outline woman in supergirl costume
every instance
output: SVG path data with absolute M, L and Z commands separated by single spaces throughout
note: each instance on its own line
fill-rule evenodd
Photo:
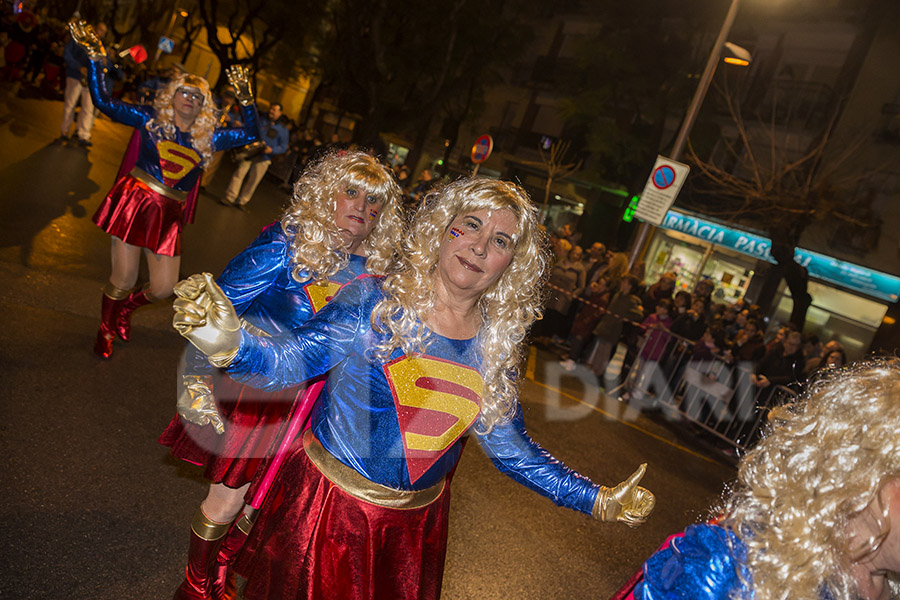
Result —
M 216 128 L 217 113 L 207 82 L 202 78 L 186 74 L 173 78 L 167 87 L 158 94 L 152 106 L 131 104 L 112 99 L 107 90 L 103 65 L 105 50 L 91 27 L 82 21 L 73 21 L 68 25 L 73 38 L 85 48 L 91 60 L 89 68 L 89 87 L 94 105 L 113 120 L 136 128 L 115 183 L 93 217 L 93 221 L 112 237 L 112 271 L 102 297 L 101 322 L 94 347 L 95 354 L 103 358 L 111 357 L 116 336 L 126 341 L 130 338 L 131 314 L 136 308 L 170 296 L 179 275 L 182 227 L 193 220 L 199 181 L 214 152 L 246 144 L 258 138 L 256 111 L 246 72 L 240 67 L 232 67 L 226 72 L 240 97 L 244 128 Z M 137 280 L 142 247 L 147 257 L 150 283 L 140 289 L 132 289 Z
M 363 152 L 338 151 L 307 167 L 295 184 L 292 201 L 280 221 L 266 227 L 257 239 L 229 263 L 217 282 L 240 315 L 243 327 L 274 335 L 302 325 L 329 302 L 339 288 L 358 276 L 386 274 L 401 239 L 400 190 L 388 168 Z M 177 413 L 159 440 L 178 458 L 205 467 L 204 476 L 211 482 L 208 494 L 196 512 L 192 525 L 186 578 L 175 594 L 175 600 L 220 599 L 234 598 L 234 585 L 228 569 L 252 527 L 254 511 L 249 504 L 236 522 L 251 481 L 259 470 L 277 468 L 267 459 L 276 452 L 295 418 L 303 422 L 317 395 L 315 386 L 299 386 L 270 393 L 241 385 L 211 366 L 200 352 L 189 344 Z
M 358 279 L 345 286 L 327 306 L 303 326 L 276 337 L 258 337 L 241 330 L 239 319 L 209 275 L 196 275 L 177 285 L 174 325 L 218 367 L 253 386 L 278 389 L 327 373 L 326 385 L 312 411 L 310 429 L 299 439 L 271 492 L 235 569 L 247 578 L 246 598 L 437 599 L 440 593 L 446 547 L 449 504 L 449 478 L 460 457 L 467 434 L 472 434 L 501 472 L 557 503 L 600 519 L 636 526 L 646 521 L 655 503 L 652 493 L 638 486 L 644 466 L 615 488 L 599 486 L 560 463 L 527 436 L 516 382 L 527 330 L 540 311 L 542 277 L 546 264 L 543 236 L 537 226 L 537 210 L 520 187 L 496 180 L 462 179 L 427 197 L 417 212 L 399 258 L 386 277 Z

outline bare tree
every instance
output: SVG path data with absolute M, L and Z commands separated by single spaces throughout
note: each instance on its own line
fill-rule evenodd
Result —
M 730 222 L 744 223 L 767 233 L 772 240 L 771 255 L 776 263 L 772 285 L 766 285 L 757 300 L 760 305 L 770 305 L 781 277 L 790 289 L 793 305 L 790 321 L 802 329 L 812 299 L 807 291 L 808 275 L 803 267 L 794 260 L 795 249 L 804 230 L 815 221 L 834 219 L 850 224 L 866 225 L 849 212 L 847 198 L 875 171 L 847 168 L 849 160 L 866 140 L 862 136 L 834 151 L 829 147 L 838 115 L 836 107 L 826 119 L 819 135 L 797 135 L 797 104 L 779 94 L 773 94 L 771 104 L 753 119 L 745 119 L 739 104 L 727 90 L 720 90 L 731 122 L 710 159 L 701 158 L 691 145 L 688 149 L 688 158 L 698 174 L 692 177 L 686 204 L 707 214 Z
M 571 162 L 566 162 L 571 144 L 568 140 L 557 140 L 551 144 L 549 151 L 545 151 L 543 147 L 539 146 L 541 161 L 520 161 L 525 164 L 543 169 L 546 173 L 545 194 L 541 209 L 542 218 L 546 216 L 548 208 L 551 188 L 554 181 L 562 181 L 576 172 L 581 168 L 583 161 Z
M 215 0 L 198 0 L 197 4 L 200 16 L 206 29 L 209 46 L 218 59 L 222 68 L 238 63 L 250 66 L 253 73 L 258 72 L 265 59 L 277 48 L 281 62 L 297 63 L 297 55 L 305 54 L 305 47 L 311 35 L 318 27 L 326 3 L 310 0 L 253 0 L 226 2 Z M 216 88 L 224 84 L 224 78 L 219 78 Z M 220 35 L 220 27 L 228 30 L 225 36 Z
M 182 57 L 181 62 L 184 63 L 186 62 L 200 33 L 205 27 L 204 21 L 193 12 L 183 21 L 184 36 L 184 40 L 180 48 Z
M 136 43 L 141 43 L 150 47 L 154 47 L 158 31 L 154 28 L 165 16 L 169 15 L 174 7 L 174 2 L 170 0 L 133 0 L 129 2 L 121 0 L 112 0 L 107 3 L 97 3 L 92 10 L 97 16 L 97 20 L 105 21 L 115 44 L 119 44 L 125 40 Z

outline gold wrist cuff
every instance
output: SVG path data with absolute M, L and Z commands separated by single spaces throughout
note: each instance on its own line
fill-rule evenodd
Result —
M 224 368 L 229 366 L 237 355 L 240 347 L 239 345 L 230 351 L 218 353 L 208 356 L 208 362 L 212 365 L 218 368 Z
M 271 334 L 249 322 L 242 318 L 241 319 L 241 328 L 245 330 L 249 334 L 259 337 L 271 337 Z
M 606 522 L 611 520 L 608 513 L 611 499 L 610 493 L 611 489 L 605 486 L 600 486 L 592 511 L 592 516 L 596 519 Z
M 226 535 L 231 526 L 231 522 L 216 522 L 206 516 L 201 507 L 198 509 L 193 518 L 191 527 L 193 532 L 202 539 L 208 541 L 214 541 L 219 539 Z

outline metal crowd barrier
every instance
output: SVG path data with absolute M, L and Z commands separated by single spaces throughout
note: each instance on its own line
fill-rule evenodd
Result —
M 637 410 L 658 407 L 670 418 L 687 421 L 736 448 L 745 450 L 758 440 L 762 428 L 765 424 L 769 408 L 791 401 L 798 394 L 785 386 L 773 385 L 762 388 L 754 386 L 751 376 L 754 372 L 754 365 L 747 361 L 736 363 L 729 362 L 727 354 L 713 359 L 698 359 L 693 357 L 694 342 L 664 330 L 659 330 L 656 335 L 644 335 L 635 351 L 630 367 L 626 363 L 618 386 L 607 390 L 608 394 L 617 395 Z
M 658 407 L 672 420 L 685 420 L 738 449 L 746 450 L 758 440 L 770 408 L 793 400 L 798 393 L 780 384 L 758 389 L 751 380 L 755 365 L 748 361 L 734 364 L 727 355 L 709 360 L 698 360 L 692 357 L 695 342 L 664 329 L 647 331 L 634 346 L 623 344 L 626 334 L 624 330 L 617 347 L 602 376 L 606 394 L 620 399 L 636 410 Z M 609 311 L 582 298 L 572 298 L 577 301 L 595 307 L 606 315 Z M 639 323 L 613 315 L 626 326 L 641 327 Z M 548 283 L 547 288 L 572 296 L 571 292 Z

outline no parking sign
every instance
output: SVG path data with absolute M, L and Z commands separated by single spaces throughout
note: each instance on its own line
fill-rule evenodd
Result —
M 642 194 L 634 215 L 655 225 L 661 224 L 686 179 L 690 169 L 688 165 L 674 161 L 662 156 L 658 156 Z
M 493 140 L 491 136 L 486 134 L 479 137 L 476 141 L 472 148 L 471 157 L 472 163 L 479 164 L 487 160 L 491 154 L 493 146 Z

